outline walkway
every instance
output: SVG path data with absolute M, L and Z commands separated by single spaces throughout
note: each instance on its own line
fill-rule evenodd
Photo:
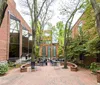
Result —
M 77 72 L 71 72 L 70 69 L 63 69 L 60 67 L 55 67 L 48 65 L 50 66 L 37 67 L 37 71 L 33 72 L 30 72 L 30 69 L 28 72 L 22 73 L 19 72 L 19 69 L 16 69 L 9 72 L 10 73 L 5 76 L 3 77 L 0 77 L 0 85 L 97 85 L 96 78 L 96 76 L 92 75 L 90 71 L 82 69 L 81 69 Z

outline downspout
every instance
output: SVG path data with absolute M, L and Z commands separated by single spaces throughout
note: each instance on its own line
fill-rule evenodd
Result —
M 9 57 L 9 47 L 10 35 L 9 37 L 10 33 L 10 11 L 8 9 L 7 16 L 7 46 L 6 50 L 7 48 L 6 53 L 6 58 L 8 61 Z

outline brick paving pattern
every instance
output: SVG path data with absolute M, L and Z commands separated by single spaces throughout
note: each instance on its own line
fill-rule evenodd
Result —
M 96 76 L 92 74 L 91 73 L 89 70 L 81 69 L 77 72 L 73 72 L 69 70 L 71 69 L 62 69 L 62 67 L 54 67 L 49 65 L 47 66 L 39 67 L 38 65 L 37 70 L 38 71 L 32 72 L 31 73 L 30 68 L 28 68 L 28 72 L 22 73 L 19 72 L 19 69 L 15 69 L 10 71 L 6 76 L 0 77 L 0 85 L 97 85 L 96 78 Z

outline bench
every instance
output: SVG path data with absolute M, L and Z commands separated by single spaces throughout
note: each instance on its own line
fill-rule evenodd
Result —
M 78 69 L 77 65 L 74 65 L 70 67 L 71 69 L 71 71 L 76 71 L 74 72 L 78 71 Z
M 78 71 L 78 66 L 76 64 L 69 62 L 67 62 L 67 65 L 70 66 L 71 71 L 76 71 L 74 72 Z M 64 65 L 64 62 L 61 62 L 61 65 Z
M 23 64 L 20 68 L 20 72 L 27 72 L 27 67 L 31 65 L 28 63 L 27 64 Z
M 78 66 L 76 64 L 69 62 L 67 62 L 68 66 L 70 66 L 71 71 L 73 71 L 77 72 L 78 70 Z

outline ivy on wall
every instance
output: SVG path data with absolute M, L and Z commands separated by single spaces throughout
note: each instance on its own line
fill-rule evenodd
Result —
M 82 55 L 89 57 L 88 56 L 94 57 L 98 57 L 95 55 L 100 54 L 100 38 L 98 36 L 95 23 L 95 15 L 91 5 L 89 5 L 83 15 L 83 16 L 79 19 L 85 23 L 83 24 L 81 29 L 83 29 L 77 33 L 79 33 L 79 35 L 78 35 L 73 39 L 72 40 L 70 44 L 68 49 L 69 51 L 68 50 L 68 54 L 72 59 L 72 57 L 77 58 L 79 58 L 81 54 Z
M 80 19 L 85 22 L 82 28 L 83 28 L 84 31 L 92 28 L 95 27 L 95 17 L 94 12 L 91 5 L 89 5 L 84 13 L 84 16 Z

